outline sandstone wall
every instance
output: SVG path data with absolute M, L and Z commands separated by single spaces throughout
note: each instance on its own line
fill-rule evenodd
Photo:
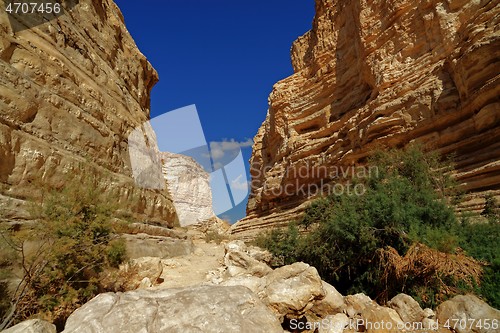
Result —
M 79 177 L 91 171 L 99 173 L 103 184 L 127 205 L 127 209 L 142 219 L 171 226 L 176 217 L 167 190 L 141 190 L 135 186 L 132 176 L 127 141 L 129 133 L 149 119 L 150 91 L 158 79 L 157 73 L 137 47 L 125 26 L 123 17 L 117 6 L 110 0 L 95 0 L 63 1 L 68 11 L 60 16 L 30 29 L 21 29 L 25 23 L 10 19 L 4 11 L 4 1 L 0 0 L 0 131 L 0 197 L 3 203 L 18 204 L 17 208 L 7 213 L 14 217 L 25 217 L 21 211 L 22 201 L 38 196 L 38 182 L 61 186 L 69 177 Z
M 247 218 L 234 225 L 231 231 L 239 237 L 248 237 L 265 228 L 281 225 L 296 217 L 309 199 L 307 195 L 289 194 L 302 185 L 321 183 L 321 179 L 313 170 L 322 166 L 345 167 L 362 163 L 375 147 L 401 147 L 415 140 L 443 154 L 457 153 L 458 179 L 469 193 L 469 201 L 463 208 L 480 211 L 484 193 L 500 194 L 500 88 L 499 81 L 500 33 L 499 29 L 500 5 L 498 1 L 378 0 L 357 0 L 353 1 L 317 0 L 313 29 L 295 41 L 291 51 L 294 74 L 276 84 L 270 96 L 268 114 L 256 137 L 251 162 L 253 187 L 247 209 Z M 300 176 L 290 170 L 309 169 Z

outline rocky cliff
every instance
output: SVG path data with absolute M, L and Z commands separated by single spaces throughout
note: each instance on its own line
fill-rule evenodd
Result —
M 344 169 L 364 163 L 371 151 L 378 147 L 400 147 L 417 140 L 427 149 L 435 150 L 444 155 L 456 153 L 457 178 L 469 195 L 465 209 L 480 211 L 486 193 L 500 194 L 500 98 L 499 71 L 500 41 L 499 22 L 500 4 L 496 1 L 441 1 L 437 0 L 419 1 L 400 0 L 380 1 L 359 0 L 355 1 L 316 0 L 316 13 L 311 30 L 294 42 L 291 52 L 294 74 L 276 84 L 270 96 L 268 114 L 255 139 L 251 161 L 252 190 L 247 209 L 247 218 L 234 225 L 231 231 L 239 237 L 248 237 L 265 228 L 280 225 L 296 217 L 310 198 L 311 186 L 317 189 L 329 181 L 317 171 L 324 167 Z
M 210 185 L 210 176 L 193 158 L 183 155 L 164 152 L 161 155 L 163 168 L 162 169 L 164 177 L 168 184 L 168 188 L 171 194 L 179 222 L 180 226 L 185 226 L 207 222 L 216 219 L 212 206 L 212 195 Z
M 14 208 L 6 213 L 13 218 L 27 218 L 20 208 L 24 200 L 35 198 L 41 183 L 59 187 L 69 178 L 80 177 L 88 173 L 97 173 L 102 184 L 126 204 L 128 210 L 143 219 L 171 226 L 176 217 L 167 190 L 142 190 L 135 186 L 132 176 L 127 138 L 133 129 L 141 126 L 149 120 L 150 91 L 158 79 L 157 73 L 137 47 L 125 26 L 123 17 L 117 6 L 110 0 L 63 1 L 63 15 L 46 19 L 43 24 L 34 25 L 30 16 L 17 15 L 15 19 L 6 15 L 4 1 L 0 1 L 0 149 L 0 199 Z

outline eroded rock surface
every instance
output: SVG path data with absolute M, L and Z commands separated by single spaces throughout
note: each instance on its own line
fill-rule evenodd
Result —
M 469 200 L 464 209 L 480 211 L 484 202 L 484 194 L 488 192 L 500 197 L 500 93 L 499 74 L 500 36 L 498 32 L 500 5 L 495 1 L 457 1 L 363 0 L 350 2 L 317 0 L 313 28 L 292 45 L 293 75 L 275 84 L 270 97 L 267 117 L 255 137 L 251 162 L 252 190 L 247 208 L 248 217 L 233 226 L 232 233 L 241 238 L 250 238 L 263 229 L 283 225 L 301 213 L 306 202 L 321 188 L 343 180 L 324 175 L 325 171 L 349 172 L 348 167 L 363 164 L 368 154 L 378 147 L 400 147 L 414 141 L 443 154 L 456 153 L 457 178 L 469 195 Z
M 137 47 L 125 26 L 123 16 L 112 0 L 81 0 L 65 14 L 30 29 L 14 33 L 6 11 L 0 12 L 0 124 L 0 198 L 5 206 L 13 202 L 18 206 L 5 209 L 13 220 L 27 218 L 17 202 L 8 198 L 24 200 L 36 198 L 40 193 L 41 183 L 60 188 L 70 178 L 80 179 L 85 174 L 96 173 L 103 187 L 114 196 L 127 204 L 125 209 L 139 218 L 172 227 L 176 217 L 167 190 L 144 190 L 135 186 L 132 174 L 128 143 L 128 136 L 136 128 L 145 135 L 150 128 L 141 127 L 149 119 L 150 105 L 150 91 L 158 79 L 157 73 Z M 155 149 L 154 145 L 146 149 Z
M 140 290 L 123 293 L 113 293 L 101 294 L 73 313 L 69 318 L 63 332 L 68 333 L 128 333 L 147 332 L 154 333 L 194 332 L 207 333 L 232 333 L 236 332 L 249 333 L 282 333 L 283 331 L 279 322 L 270 310 L 247 288 L 240 286 L 229 287 L 219 286 L 199 286 L 194 288 L 153 290 Z

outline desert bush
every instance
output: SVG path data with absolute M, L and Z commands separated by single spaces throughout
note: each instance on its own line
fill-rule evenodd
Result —
M 257 243 L 271 251 L 276 257 L 279 264 L 286 264 L 296 261 L 304 261 L 316 267 L 323 278 L 334 285 L 343 293 L 363 292 L 382 302 L 400 292 L 410 290 L 426 307 L 459 291 L 474 289 L 479 284 L 483 271 L 483 263 L 471 258 L 458 248 L 464 243 L 462 228 L 456 217 L 451 205 L 461 193 L 449 175 L 453 165 L 448 161 L 443 161 L 435 154 L 425 153 L 416 145 L 406 149 L 375 153 L 368 163 L 377 167 L 378 172 L 356 181 L 364 184 L 366 191 L 360 196 L 346 194 L 329 196 L 316 201 L 306 209 L 304 216 L 284 230 L 275 230 L 258 238 Z M 419 243 L 430 254 L 444 262 L 435 264 L 425 261 L 420 265 L 408 265 L 408 258 L 418 257 L 414 250 Z M 453 272 L 442 269 L 446 260 L 456 262 Z M 309 231 L 305 234 L 298 231 Z M 495 246 L 491 243 L 485 246 Z
M 47 190 L 40 203 L 33 206 L 33 214 L 39 221 L 34 229 L 26 238 L 15 240 L 20 253 L 24 275 L 23 283 L 14 303 L 14 314 L 9 320 L 10 324 L 26 319 L 36 314 L 62 327 L 70 313 L 103 290 L 99 276 L 105 269 L 118 266 L 125 258 L 125 244 L 114 236 L 112 214 L 117 208 L 112 198 L 99 186 L 95 175 L 81 179 L 66 182 L 64 188 Z M 29 254 L 25 253 L 25 241 L 37 243 L 36 250 Z
M 216 231 L 207 231 L 205 234 L 205 242 L 208 243 L 209 243 L 213 242 L 218 245 L 222 243 L 224 241 L 229 239 L 227 235 L 222 234 Z
M 472 218 L 466 219 L 461 223 L 459 232 L 460 236 L 460 246 L 468 254 L 473 257 L 486 262 L 487 264 L 484 270 L 483 276 L 480 285 L 475 291 L 485 298 L 490 304 L 496 308 L 500 308 L 500 225 L 498 213 L 490 214 L 488 223 L 478 223 Z

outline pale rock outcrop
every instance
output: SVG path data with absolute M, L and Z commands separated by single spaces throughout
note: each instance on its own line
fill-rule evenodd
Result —
M 87 174 L 97 174 L 101 186 L 124 204 L 126 210 L 138 219 L 149 221 L 172 227 L 175 220 L 175 211 L 166 189 L 143 189 L 137 186 L 133 178 L 128 136 L 136 128 L 141 135 L 154 134 L 145 123 L 149 120 L 150 106 L 150 91 L 158 79 L 157 73 L 137 47 L 125 26 L 122 14 L 112 0 L 81 0 L 69 9 L 68 2 L 63 2 L 64 14 L 29 29 L 13 29 L 12 24 L 21 25 L 25 23 L 10 19 L 5 11 L 0 12 L 0 120 L 0 202 L 9 213 L 11 219 L 26 219 L 26 213 L 17 202 L 39 198 L 42 183 L 54 187 L 60 187 L 69 179 L 79 179 Z M 143 149 L 156 153 L 156 145 L 152 142 Z M 160 173 L 159 184 L 164 182 Z M 17 207 L 10 207 L 10 203 L 15 203 Z
M 297 319 L 310 313 L 314 313 L 315 317 L 338 313 L 337 309 L 341 306 L 338 299 L 332 300 L 337 295 L 331 295 L 327 300 L 326 304 L 321 304 L 322 300 L 329 294 L 323 289 L 323 282 L 319 276 L 315 268 L 304 263 L 300 262 L 278 268 L 261 277 L 249 274 L 233 276 L 223 275 L 221 285 L 228 286 L 234 286 L 238 285 L 246 287 L 258 295 L 261 300 L 273 311 L 282 323 L 285 318 L 290 319 Z
M 254 246 L 249 246 L 239 240 L 229 242 L 225 246 L 224 269 L 211 271 L 207 276 L 207 280 L 213 283 L 228 286 L 242 285 L 248 288 L 258 295 L 263 302 L 272 309 L 281 322 L 285 319 L 297 319 L 305 315 L 312 314 L 317 318 L 341 312 L 344 306 L 342 295 L 336 291 L 334 287 L 322 281 L 316 269 L 310 265 L 300 262 L 280 267 L 273 270 L 267 265 L 273 259 L 269 252 Z
M 20 323 L 8 329 L 1 331 L 4 333 L 56 333 L 56 326 L 50 323 L 40 319 L 30 319 L 32 320 L 27 320 Z
M 378 147 L 401 147 L 416 140 L 429 149 L 444 154 L 456 153 L 456 178 L 468 193 L 468 202 L 462 208 L 481 212 L 485 194 L 490 193 L 500 199 L 500 122 L 499 83 L 500 35 L 498 31 L 500 5 L 496 0 L 458 1 L 362 0 L 358 1 L 316 0 L 316 13 L 311 30 L 294 42 L 291 53 L 294 74 L 276 83 L 270 96 L 268 113 L 254 140 L 251 162 L 252 189 L 247 207 L 247 217 L 234 225 L 231 231 L 237 238 L 248 239 L 264 229 L 284 225 L 301 214 L 308 201 L 316 195 L 329 193 L 328 186 L 348 181 L 350 176 L 334 178 L 343 171 L 350 173 L 349 167 L 363 165 L 368 155 Z
M 125 242 L 127 252 L 127 256 L 131 259 L 134 259 L 144 257 L 149 257 L 170 258 L 189 254 L 194 251 L 194 243 L 189 239 L 182 239 L 160 236 L 153 236 L 141 233 L 139 234 L 124 234 L 120 236 Z
M 437 319 L 440 325 L 448 325 L 458 333 L 491 333 L 498 332 L 499 328 L 498 325 L 500 322 L 500 311 L 493 308 L 483 301 L 473 295 L 460 295 L 444 302 L 437 307 L 436 312 Z M 497 325 L 492 325 L 495 320 Z
M 318 316 L 323 318 L 330 315 L 342 312 L 345 308 L 344 297 L 331 285 L 324 281 L 322 281 L 322 287 L 325 293 L 325 297 L 323 299 L 315 301 L 313 307 L 311 308 L 311 312 Z
M 244 242 L 240 240 L 233 240 L 225 245 L 225 252 L 226 256 L 229 252 L 242 252 L 247 254 L 255 260 L 260 261 L 267 264 L 271 263 L 273 257 L 271 253 L 267 250 L 262 249 L 256 246 L 248 245 Z
M 276 269 L 270 273 L 265 278 L 265 286 L 261 295 L 264 302 L 279 316 L 282 321 L 284 317 L 293 318 L 299 318 L 304 315 L 314 306 L 314 301 L 325 298 L 325 293 L 322 287 L 322 282 L 315 268 L 302 262 L 298 262 L 291 265 L 284 266 Z
M 168 184 L 168 186 L 176 211 L 180 226 L 186 226 L 196 224 L 200 224 L 214 219 L 215 215 L 212 205 L 212 194 L 210 184 L 210 175 L 191 157 L 179 154 L 175 154 L 167 152 L 162 152 L 161 155 L 163 175 Z
M 241 241 L 235 241 L 226 244 L 224 262 L 227 268 L 227 273 L 232 277 L 240 275 L 250 275 L 259 277 L 263 277 L 273 271 L 264 260 L 270 260 L 271 256 L 268 251 L 261 250 L 255 247 L 249 247 Z
M 221 286 L 199 286 L 194 288 L 176 289 L 139 290 L 123 293 L 111 293 L 101 294 L 74 312 L 67 320 L 64 333 L 173 333 L 177 332 L 230 333 L 238 332 L 245 333 L 282 333 L 283 331 L 279 322 L 270 310 L 247 288 L 240 286 L 227 287 Z

